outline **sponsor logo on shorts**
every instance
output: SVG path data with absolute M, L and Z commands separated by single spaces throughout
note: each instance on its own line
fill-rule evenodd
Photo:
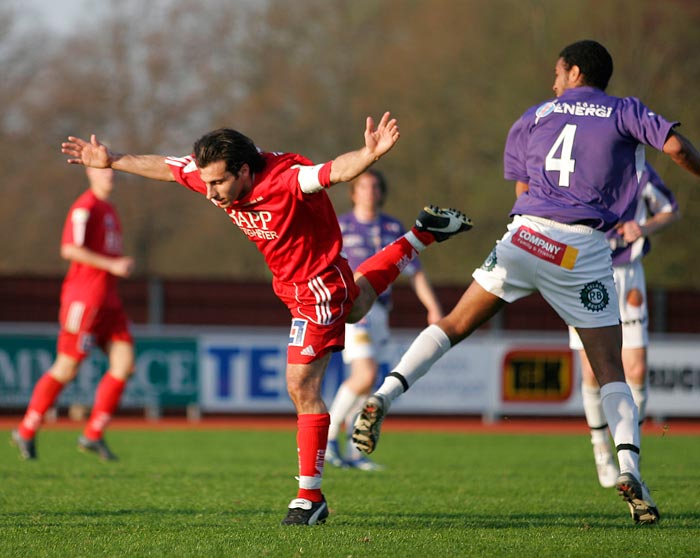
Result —
M 566 244 L 556 241 L 525 226 L 521 226 L 511 238 L 511 242 L 522 249 L 541 259 L 568 269 L 573 269 L 578 255 L 578 249 Z
M 493 270 L 497 263 L 497 259 L 496 246 L 493 249 L 480 268 L 488 272 Z
M 308 324 L 307 320 L 295 318 L 292 321 L 289 338 L 289 346 L 303 346 L 307 325 Z
M 316 353 L 312 346 L 313 345 L 309 345 L 303 349 L 300 353 L 303 356 L 307 356 L 312 357 L 316 356 Z
M 580 300 L 585 308 L 593 312 L 599 312 L 609 305 L 609 294 L 605 286 L 600 281 L 595 281 L 585 285 L 580 292 Z

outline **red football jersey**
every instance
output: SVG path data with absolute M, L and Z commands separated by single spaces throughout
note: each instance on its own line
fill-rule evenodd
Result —
M 98 199 L 89 188 L 72 205 L 65 222 L 61 240 L 62 245 L 69 244 L 83 247 L 106 256 L 122 256 L 122 248 L 121 224 L 115 209 L 109 202 Z M 81 301 L 90 306 L 116 307 L 121 305 L 116 286 L 118 278 L 106 271 L 81 263 L 71 262 L 69 269 L 62 286 L 61 303 L 65 304 L 74 301 Z
M 301 155 L 285 153 L 262 153 L 266 163 L 263 171 L 255 175 L 252 190 L 225 210 L 231 219 L 256 246 L 263 255 L 272 274 L 279 281 L 296 283 L 305 281 L 318 274 L 334 261 L 342 250 L 342 238 L 335 211 L 325 189 L 311 194 L 302 192 L 299 180 L 299 169 L 312 169 L 313 163 Z M 188 188 L 206 196 L 206 185 L 201 179 L 192 155 L 186 157 L 165 159 L 176 180 Z M 314 170 L 322 187 L 330 186 L 330 162 Z

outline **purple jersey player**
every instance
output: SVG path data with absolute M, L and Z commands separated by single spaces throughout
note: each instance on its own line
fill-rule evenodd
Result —
M 626 380 L 630 387 L 637 408 L 640 425 L 644 421 L 648 394 L 647 381 L 648 312 L 645 278 L 642 260 L 651 247 L 648 236 L 663 229 L 678 219 L 678 207 L 675 198 L 651 166 L 647 164 L 638 185 L 636 195 L 621 217 L 617 225 L 606 233 L 612 252 L 612 263 L 622 325 L 622 359 Z M 569 326 L 570 347 L 578 352 L 581 361 L 582 379 L 581 391 L 585 416 L 591 433 L 591 440 L 599 483 L 604 487 L 615 486 L 619 471 L 610 444 L 607 425 L 600 395 L 600 387 L 586 355 L 580 338 L 573 327 Z
M 504 157 L 505 178 L 527 184 L 528 188 L 517 200 L 510 215 L 530 215 L 552 220 L 562 224 L 583 225 L 605 232 L 617 224 L 622 214 L 636 199 L 639 181 L 638 173 L 644 170 L 644 143 L 661 150 L 670 131 L 677 122 L 669 122 L 647 109 L 638 99 L 611 97 L 592 85 L 566 89 L 558 98 L 529 109 L 512 127 L 507 138 Z
M 378 252 L 385 246 L 405 234 L 405 230 L 400 221 L 384 213 L 378 213 L 375 220 L 368 222 L 360 221 L 353 210 L 339 216 L 338 220 L 343 238 L 343 248 L 351 268 L 356 269 L 364 260 Z M 378 297 L 376 302 L 390 308 L 391 302 L 391 286 Z M 412 275 L 421 268 L 419 260 L 412 260 L 401 273 Z
M 625 379 L 621 357 L 621 333 L 619 309 L 613 279 L 610 250 L 604 233 L 614 227 L 636 194 L 643 163 L 644 144 L 662 151 L 687 170 L 700 177 L 700 155 L 692 144 L 675 130 L 676 123 L 659 117 L 634 98 L 615 98 L 604 93 L 612 73 L 612 58 L 602 44 L 586 40 L 564 47 L 556 63 L 553 89 L 557 98 L 531 107 L 517 121 L 509 132 L 505 152 L 505 178 L 515 180 L 517 198 L 508 230 L 481 267 L 473 273 L 474 279 L 454 309 L 443 319 L 422 331 L 376 393 L 370 396 L 356 422 L 352 440 L 367 453 L 374 451 L 382 422 L 392 400 L 412 386 L 447 350 L 468 336 L 509 302 L 538 291 L 567 324 L 577 328 L 601 389 L 603 409 L 616 446 L 620 471 L 615 484 L 636 523 L 656 523 L 660 515 L 639 472 L 639 430 L 637 410 Z
M 390 288 L 379 296 L 368 313 L 359 321 L 353 324 L 346 324 L 345 348 L 343 352 L 343 359 L 349 370 L 349 374 L 338 389 L 330 408 L 331 421 L 325 458 L 327 463 L 341 468 L 353 468 L 368 471 L 380 470 L 382 466 L 371 460 L 351 444 L 342 444 L 340 433 L 343 426 L 352 428 L 355 418 L 375 385 L 379 371 L 379 356 L 390 338 L 389 323 L 389 313 L 391 306 Z M 382 212 L 387 193 L 387 185 L 383 173 L 371 168 L 359 176 L 351 184 L 350 193 L 353 209 L 338 218 L 343 239 L 344 251 L 352 269 L 404 234 L 404 227 L 398 220 Z M 426 309 L 428 324 L 435 323 L 443 317 L 441 306 L 418 260 L 414 259 L 403 270 L 409 277 L 417 296 Z

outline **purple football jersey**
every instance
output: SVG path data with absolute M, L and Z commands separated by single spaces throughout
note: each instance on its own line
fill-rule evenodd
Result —
M 644 168 L 644 144 L 661 150 L 672 128 L 678 123 L 668 121 L 651 111 L 634 97 L 620 98 L 608 95 L 600 89 L 586 86 L 566 90 L 560 97 L 530 108 L 518 119 L 509 132 L 504 153 L 504 175 L 506 179 L 526 182 L 530 190 L 519 196 L 511 211 L 511 215 L 532 215 L 567 224 L 583 224 L 606 232 L 615 225 L 624 211 L 634 202 L 638 191 L 639 177 Z
M 405 234 L 405 230 L 401 222 L 394 218 L 382 213 L 374 221 L 366 223 L 359 221 L 352 211 L 339 215 L 338 219 L 343 239 L 343 250 L 353 271 L 365 260 L 378 252 L 384 247 Z M 404 273 L 411 275 L 421 268 L 419 260 L 415 259 L 404 269 Z M 391 287 L 378 297 L 378 301 L 389 306 L 391 295 Z
M 659 213 L 674 212 L 678 210 L 678 205 L 674 195 L 666 186 L 651 165 L 647 164 L 641 179 L 635 200 L 626 210 L 621 217 L 620 222 L 622 223 L 634 220 L 641 225 L 645 223 L 649 217 Z M 631 243 L 627 243 L 618 233 L 615 227 L 606 233 L 613 251 L 612 256 L 613 265 L 622 265 L 631 263 L 643 257 L 649 252 L 651 245 L 649 237 L 642 237 Z

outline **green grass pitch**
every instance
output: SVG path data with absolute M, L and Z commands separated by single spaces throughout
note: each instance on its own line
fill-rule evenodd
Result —
M 520 557 L 697 557 L 700 553 L 700 440 L 692 436 L 650 436 L 643 438 L 643 462 L 646 478 L 663 516 L 659 526 L 636 526 L 613 489 L 601 489 L 597 483 L 587 435 L 482 434 L 385 432 L 375 457 L 388 468 L 380 473 L 327 468 L 323 484 L 331 512 L 326 524 L 312 527 L 280 527 L 288 501 L 295 496 L 296 452 L 293 431 L 185 430 L 111 430 L 107 439 L 122 459 L 116 463 L 100 463 L 94 456 L 80 454 L 74 446 L 79 430 L 48 430 L 40 433 L 38 462 L 21 462 L 6 441 L 0 449 L 0 557 L 64 556 L 73 558 L 101 556 L 200 557 Z M 0 433 L 8 441 L 9 430 Z

